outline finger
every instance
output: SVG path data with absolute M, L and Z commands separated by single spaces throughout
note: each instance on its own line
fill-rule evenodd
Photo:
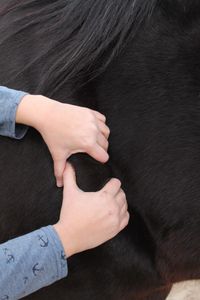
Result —
M 103 134 L 99 134 L 97 138 L 97 142 L 99 145 L 100 146 L 106 151 L 108 150 L 108 148 L 109 144 L 107 140 L 104 136 Z
M 125 206 L 127 207 L 126 195 L 125 194 L 123 190 L 121 188 L 116 196 L 116 200 L 118 204 L 120 209 L 123 209 L 121 208 Z
M 66 165 L 63 176 L 64 184 L 64 189 L 68 191 L 72 190 L 73 189 L 78 189 L 78 187 L 76 183 L 76 177 L 75 172 L 72 166 L 68 161 L 66 164 Z
M 55 173 L 57 187 L 62 187 L 63 185 L 63 175 L 66 163 L 66 162 L 65 158 L 64 160 L 54 160 L 54 175 Z
M 100 120 L 105 123 L 106 121 L 106 117 L 102 114 L 100 112 L 93 110 L 95 116 Z
M 129 212 L 127 212 L 121 222 L 120 227 L 120 231 L 124 229 L 128 224 L 130 219 L 130 215 Z
M 101 121 L 99 121 L 98 124 L 99 129 L 105 137 L 107 139 L 108 139 L 110 134 L 110 130 L 108 126 L 104 123 Z
M 108 161 L 109 157 L 108 153 L 99 145 L 97 143 L 94 147 L 87 151 L 88 154 L 98 161 L 104 163 Z
M 105 191 L 113 195 L 114 197 L 117 193 L 118 195 L 119 189 L 120 191 L 121 184 L 120 180 L 116 178 L 112 178 L 103 188 L 102 191 Z
M 121 208 L 120 212 L 120 216 L 123 217 L 126 213 L 128 210 L 128 205 L 126 201 L 123 206 Z

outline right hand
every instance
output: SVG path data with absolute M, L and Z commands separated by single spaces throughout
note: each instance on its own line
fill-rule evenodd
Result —
M 111 179 L 99 192 L 84 192 L 78 188 L 75 178 L 75 174 L 71 165 L 68 162 L 64 174 L 64 190 L 63 201 L 60 216 L 58 223 L 54 225 L 54 227 L 59 236 L 64 248 L 66 256 L 68 257 L 76 253 L 81 252 L 96 247 L 117 235 L 120 231 L 126 227 L 129 221 L 129 214 L 127 210 L 127 203 L 125 194 L 121 188 L 121 182 L 117 179 Z

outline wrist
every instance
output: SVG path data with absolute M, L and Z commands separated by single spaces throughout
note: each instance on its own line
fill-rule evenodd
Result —
M 55 101 L 40 95 L 25 95 L 22 99 L 17 109 L 16 116 L 16 123 L 18 123 L 26 125 L 33 127 L 38 130 L 41 128 L 47 118 L 47 116 L 50 112 L 52 109 L 53 104 Z
M 18 106 L 16 114 L 16 123 L 18 123 L 34 127 L 35 126 L 33 126 L 36 121 L 36 119 L 38 115 L 38 105 L 40 105 L 40 96 L 34 95 L 32 95 L 28 94 L 30 95 L 25 95 Z
M 68 233 L 66 231 L 60 223 L 59 222 L 54 225 L 53 226 L 53 227 L 58 235 L 63 246 L 65 253 L 65 254 L 67 257 L 68 258 L 76 253 L 77 253 L 74 248 L 73 241 L 73 237 Z

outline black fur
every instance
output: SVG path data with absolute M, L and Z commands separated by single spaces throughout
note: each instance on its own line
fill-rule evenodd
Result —
M 105 167 L 84 155 L 75 155 L 71 160 L 77 171 L 78 183 L 82 189 L 91 190 L 100 188 L 109 177 L 114 176 L 120 177 L 127 195 L 131 217 L 129 226 L 116 238 L 95 250 L 72 257 L 69 261 L 69 274 L 68 278 L 29 297 L 33 299 L 102 300 L 164 300 L 172 283 L 176 281 L 200 277 L 200 222 L 199 218 L 200 208 L 200 97 L 200 4 L 196 1 L 180 1 L 176 0 L 156 1 L 64 1 L 26 1 L 27 5 L 13 5 L 13 1 L 4 0 L 0 25 L 0 53 L 3 58 L 0 63 L 0 83 L 32 92 L 44 92 L 64 102 L 84 105 L 97 109 L 106 115 L 111 130 L 110 147 L 110 161 Z M 31 130 L 23 141 L 13 141 L 1 137 L 0 150 L 0 184 L 1 196 L 0 237 L 2 241 L 57 221 L 62 194 L 55 186 L 52 169 L 52 162 L 45 145 L 35 131 Z M 92 4 L 96 20 L 100 20 L 107 30 L 112 29 L 109 36 L 111 43 L 103 40 L 105 28 L 94 26 L 94 39 L 89 40 L 87 34 L 80 35 L 81 26 L 69 32 L 78 21 L 77 14 L 83 17 L 83 28 L 88 27 L 88 33 L 92 30 L 87 22 L 90 9 L 86 4 Z M 55 49 L 55 45 L 61 37 L 57 35 L 58 27 L 66 41 L 87 46 L 80 49 L 74 60 L 70 57 L 72 46 L 64 44 Z M 69 16 L 75 23 L 71 24 L 59 11 L 59 7 L 67 7 L 67 3 L 72 6 L 79 3 L 82 9 Z M 100 9 L 111 12 L 111 23 L 101 19 Z M 130 23 L 124 22 L 134 2 L 134 13 Z M 102 54 L 96 47 L 93 57 L 93 41 L 102 42 Z M 79 84 L 86 82 L 92 77 L 97 77 L 80 89 Z M 54 61 L 50 74 L 45 72 Z M 114 28 L 115 21 L 119 19 L 119 27 Z M 52 12 L 56 18 L 48 19 Z M 63 68 L 58 69 L 63 58 Z M 111 6 L 115 11 L 115 15 L 110 10 Z M 137 18 L 139 10 L 142 14 Z M 89 22 L 97 22 L 91 18 Z M 49 26 L 55 20 L 55 25 Z

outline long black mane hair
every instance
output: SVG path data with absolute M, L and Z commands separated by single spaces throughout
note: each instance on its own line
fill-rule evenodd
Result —
M 5 27 L 0 43 L 9 38 L 13 38 L 17 33 L 22 32 L 29 27 L 40 26 L 40 30 L 38 30 L 38 39 L 42 39 L 48 35 L 48 39 L 45 43 L 45 47 L 37 52 L 37 56 L 26 65 L 26 68 L 31 67 L 36 61 L 45 60 L 45 66 L 43 70 L 43 79 L 38 88 L 39 91 L 45 93 L 51 86 L 51 90 L 59 89 L 66 82 L 74 82 L 84 77 L 88 80 L 95 77 L 102 72 L 119 52 L 136 33 L 140 26 L 146 19 L 150 17 L 156 5 L 157 0 L 87 0 L 84 1 L 80 0 L 29 0 L 25 1 L 7 0 L 1 10 L 0 15 L 5 18 L 4 24 L 6 24 L 6 18 L 12 18 L 12 22 L 13 26 L 11 32 Z M 27 40 L 23 40 L 24 46 Z M 18 74 L 12 74 L 13 77 Z

